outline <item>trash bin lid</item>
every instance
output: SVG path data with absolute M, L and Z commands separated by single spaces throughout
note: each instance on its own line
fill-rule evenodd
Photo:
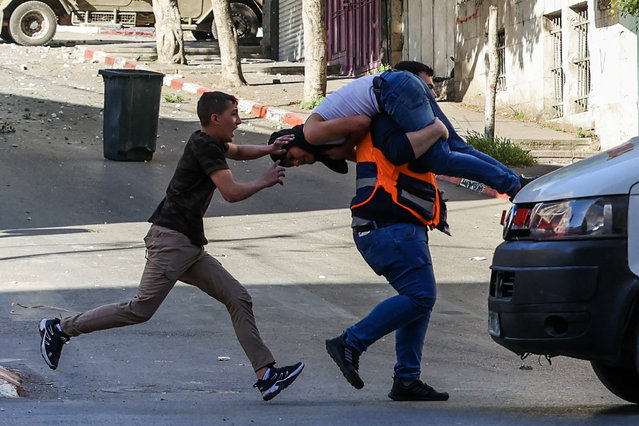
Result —
M 148 70 L 128 69 L 101 69 L 97 72 L 104 77 L 103 78 L 111 77 L 120 78 L 147 78 L 151 79 L 156 78 L 163 78 L 165 74 L 153 71 Z

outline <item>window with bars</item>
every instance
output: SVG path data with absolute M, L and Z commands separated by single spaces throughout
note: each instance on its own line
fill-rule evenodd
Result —
M 582 8 L 578 9 L 573 9 L 576 15 L 576 19 L 573 28 L 577 33 L 577 47 L 576 56 L 574 63 L 577 68 L 577 95 L 574 101 L 576 105 L 575 112 L 585 112 L 589 109 L 588 101 L 591 85 L 590 63 L 588 37 L 589 22 L 588 21 L 588 11 L 586 5 Z
M 551 70 L 553 78 L 554 89 L 553 104 L 554 118 L 563 117 L 564 113 L 563 107 L 565 78 L 563 67 L 563 62 L 562 23 L 562 18 L 560 14 L 548 18 L 550 21 L 550 33 L 552 42 L 553 54 L 553 62 Z
M 497 34 L 497 54 L 498 58 L 497 67 L 498 65 L 497 72 L 498 72 L 496 89 L 501 91 L 506 90 L 506 78 L 505 55 L 505 29 L 500 29 Z

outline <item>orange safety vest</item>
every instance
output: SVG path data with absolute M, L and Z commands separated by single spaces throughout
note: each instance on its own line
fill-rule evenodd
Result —
M 356 147 L 357 175 L 357 193 L 351 204 L 352 210 L 370 203 L 375 203 L 374 197 L 380 189 L 389 194 L 395 204 L 407 211 L 429 228 L 437 228 L 448 234 L 448 227 L 446 221 L 446 206 L 440 195 L 434 173 L 429 172 L 425 173 L 419 173 L 409 170 L 408 164 L 397 166 L 391 163 L 384 155 L 381 150 L 373 145 L 370 131 Z

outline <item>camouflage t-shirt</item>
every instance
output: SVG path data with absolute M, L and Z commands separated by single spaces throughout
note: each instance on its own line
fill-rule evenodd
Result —
M 216 187 L 209 175 L 214 171 L 229 168 L 224 154 L 228 149 L 228 145 L 217 141 L 202 131 L 199 130 L 193 133 L 186 145 L 182 156 L 179 161 L 174 175 L 169 184 L 166 195 L 148 221 L 155 224 L 178 231 L 186 235 L 194 245 L 204 245 L 208 242 L 204 235 L 203 224 L 203 217 L 209 205 Z

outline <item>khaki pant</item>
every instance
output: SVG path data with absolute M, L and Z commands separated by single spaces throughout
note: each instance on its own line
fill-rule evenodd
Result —
M 204 251 L 202 247 L 195 245 L 182 233 L 156 225 L 152 225 L 145 239 L 147 250 L 147 261 L 140 283 L 137 296 L 128 302 L 105 305 L 61 320 L 61 328 L 66 335 L 73 336 L 100 330 L 142 323 L 150 319 L 178 280 L 196 286 L 209 295 L 224 304 L 229 312 L 236 335 L 255 371 L 275 362 L 273 356 L 261 338 L 255 322 L 252 306 L 252 300 L 246 289 L 222 267 L 218 261 Z

